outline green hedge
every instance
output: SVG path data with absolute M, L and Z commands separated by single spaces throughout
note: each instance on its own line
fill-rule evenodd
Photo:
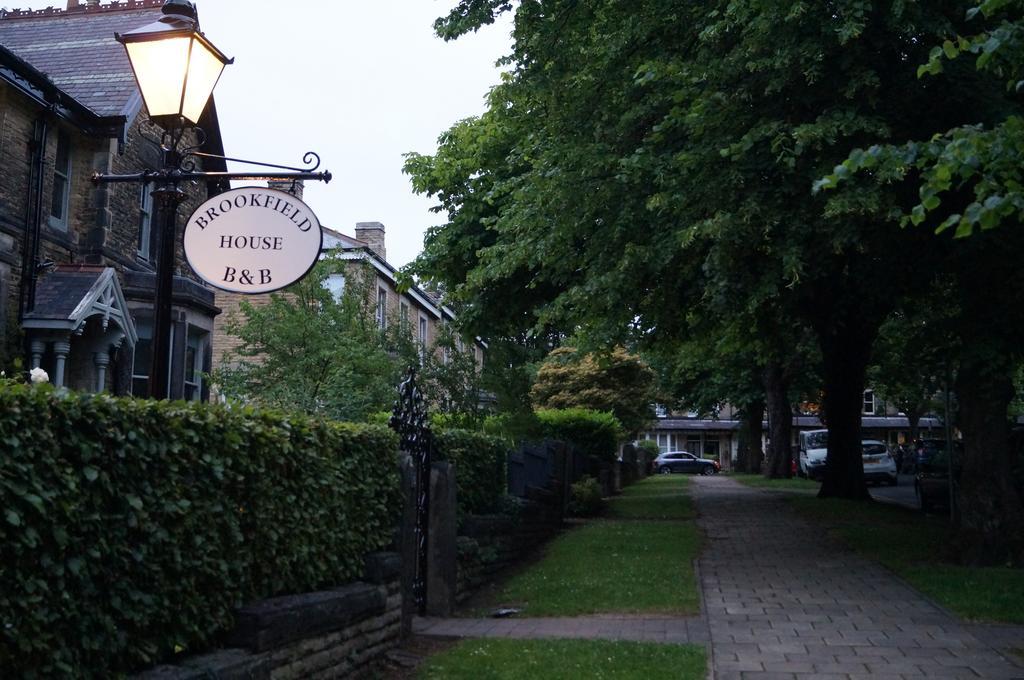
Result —
M 500 438 L 466 430 L 448 429 L 434 433 L 436 459 L 450 461 L 455 465 L 458 509 L 460 514 L 484 514 L 494 512 L 500 507 L 501 501 L 506 492 L 506 479 L 508 444 Z
M 596 456 L 604 460 L 614 460 L 617 454 L 618 444 L 622 430 L 619 422 L 611 413 L 578 408 L 569 409 L 540 409 L 535 412 L 541 424 L 541 430 L 544 437 L 568 442 L 583 453 Z
M 246 409 L 65 394 L 46 388 L 0 384 L 0 650 L 0 666 L 5 677 L 113 677 L 160 660 L 176 651 L 195 650 L 232 624 L 232 608 L 254 599 L 333 586 L 360 576 L 363 554 L 389 544 L 397 506 L 396 436 L 379 426 L 337 424 Z

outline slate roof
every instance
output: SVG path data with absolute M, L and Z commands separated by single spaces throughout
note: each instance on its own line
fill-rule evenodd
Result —
M 40 278 L 33 310 L 26 315 L 26 319 L 70 319 L 79 304 L 104 272 L 105 266 L 88 266 L 62 265 L 55 271 Z
M 163 0 L 129 0 L 122 2 L 92 6 L 83 5 L 71 10 L 13 10 L 0 12 L 0 44 L 39 71 L 47 75 L 52 83 L 98 116 L 105 117 L 122 115 L 130 117 L 137 111 L 141 103 L 130 66 L 123 47 L 114 39 L 114 33 L 123 33 L 160 19 Z

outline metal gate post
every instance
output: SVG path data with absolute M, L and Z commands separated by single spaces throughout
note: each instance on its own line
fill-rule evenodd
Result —
M 416 383 L 416 367 L 411 367 L 399 388 L 399 395 L 389 425 L 400 435 L 400 448 L 412 457 L 416 473 L 416 503 L 415 534 L 416 540 L 415 575 L 413 581 L 413 596 L 418 614 L 424 614 L 426 605 L 430 491 L 431 454 L 433 443 L 426 407 L 422 394 Z

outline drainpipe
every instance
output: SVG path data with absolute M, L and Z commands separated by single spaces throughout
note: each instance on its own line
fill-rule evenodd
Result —
M 34 309 L 41 235 L 41 228 L 44 174 L 45 166 L 45 154 L 48 140 L 49 126 L 46 117 L 40 117 L 34 123 L 33 137 L 30 147 L 31 154 L 29 179 L 26 194 L 25 225 L 25 236 L 23 242 L 21 286 L 19 308 L 19 323 L 23 321 L 25 315 Z

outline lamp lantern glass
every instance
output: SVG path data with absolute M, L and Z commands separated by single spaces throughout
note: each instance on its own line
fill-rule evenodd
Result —
M 225 66 L 232 62 L 199 31 L 194 6 L 182 0 L 168 0 L 163 7 L 164 16 L 156 22 L 115 37 L 124 45 L 142 96 L 150 116 L 154 121 L 171 124 L 184 119 L 193 124 L 197 123 Z

